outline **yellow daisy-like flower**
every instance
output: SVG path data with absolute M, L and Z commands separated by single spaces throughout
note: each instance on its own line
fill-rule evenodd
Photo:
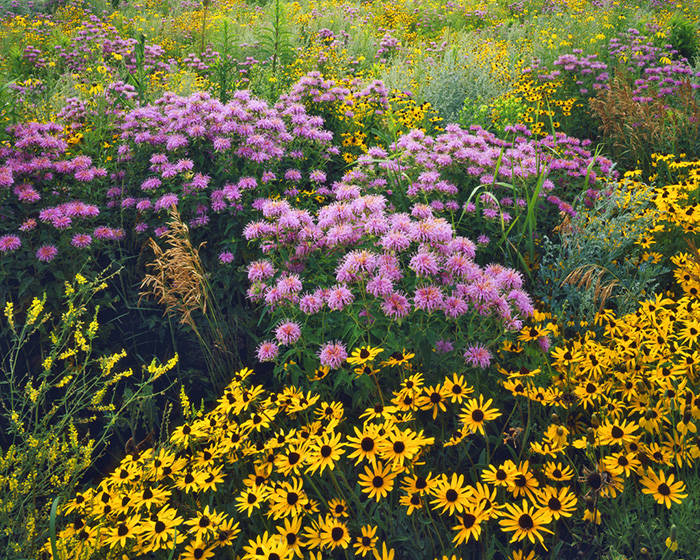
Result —
M 553 534 L 553 532 L 543 526 L 547 524 L 552 520 L 550 513 L 543 509 L 538 509 L 533 506 L 528 505 L 527 500 L 522 500 L 522 507 L 514 504 L 505 504 L 506 512 L 502 514 L 503 519 L 498 522 L 504 532 L 513 532 L 510 543 L 527 539 L 534 544 L 537 539 L 544 548 L 543 533 Z
M 463 408 L 459 418 L 463 425 L 468 428 L 474 433 L 479 432 L 485 436 L 485 431 L 484 426 L 485 422 L 493 420 L 501 416 L 501 413 L 495 408 L 489 408 L 493 402 L 493 399 L 488 399 L 485 403 L 483 395 L 479 395 L 478 401 L 476 398 L 469 399 Z
M 377 356 L 379 354 L 385 350 L 383 348 L 365 346 L 354 349 L 347 361 L 349 364 L 357 366 L 365 364 L 369 362 L 373 362 Z
M 452 540 L 458 546 L 471 540 L 478 541 L 481 531 L 481 523 L 486 517 L 481 509 L 477 507 L 465 509 L 464 514 L 457 516 L 458 523 L 451 528 L 457 533 Z
M 679 503 L 687 496 L 685 485 L 682 481 L 674 481 L 674 474 L 669 474 L 667 478 L 663 471 L 660 471 L 658 477 L 651 468 L 648 468 L 647 475 L 643 476 L 640 481 L 643 486 L 642 491 L 643 493 L 652 495 L 656 502 L 666 506 L 669 510 L 672 502 Z
M 397 474 L 392 468 L 391 464 L 384 465 L 379 460 L 376 465 L 365 467 L 365 473 L 359 474 L 358 479 L 358 484 L 362 487 L 362 492 L 367 493 L 370 499 L 374 498 L 378 503 L 381 498 L 386 496 L 392 491 L 394 484 L 394 480 Z

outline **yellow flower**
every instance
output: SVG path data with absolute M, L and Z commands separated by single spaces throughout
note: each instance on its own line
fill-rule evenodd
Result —
M 14 317 L 14 306 L 11 301 L 7 301 L 4 310 L 4 314 L 10 326 L 13 331 L 15 330 Z

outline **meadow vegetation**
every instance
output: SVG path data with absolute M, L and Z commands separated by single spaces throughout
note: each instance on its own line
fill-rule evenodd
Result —
M 73 560 L 509 559 L 696 559 L 700 489 L 700 3 L 646 0 L 633 6 L 618 0 L 0 0 L 0 559 Z

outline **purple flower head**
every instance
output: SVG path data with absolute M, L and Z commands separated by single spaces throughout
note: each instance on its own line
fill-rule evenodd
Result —
M 492 356 L 487 348 L 480 344 L 475 344 L 467 347 L 464 356 L 466 362 L 473 367 L 476 367 L 484 369 L 490 366 Z
M 339 340 L 334 342 L 328 342 L 321 347 L 318 354 L 322 366 L 325 366 L 334 369 L 341 367 L 348 357 L 347 352 L 343 344 Z
M 295 342 L 301 337 L 301 328 L 298 323 L 291 321 L 285 321 L 278 325 L 275 331 L 275 335 L 278 342 L 285 345 L 293 344 Z
M 21 241 L 19 237 L 14 235 L 5 235 L 0 237 L 0 253 L 4 253 L 14 251 L 20 248 L 21 244 Z
M 92 238 L 89 234 L 84 233 L 80 234 L 75 234 L 71 241 L 71 245 L 77 248 L 85 248 L 90 246 L 92 242 Z
M 39 247 L 36 252 L 36 258 L 40 261 L 48 263 L 54 259 L 58 253 L 58 249 L 52 245 L 46 245 Z
M 264 341 L 260 343 L 257 349 L 257 357 L 260 362 L 274 361 L 280 351 L 276 343 L 272 341 Z

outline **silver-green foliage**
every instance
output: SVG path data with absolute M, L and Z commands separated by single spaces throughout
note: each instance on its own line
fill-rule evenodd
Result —
M 663 266 L 641 258 L 644 250 L 637 242 L 650 224 L 642 214 L 651 202 L 646 191 L 634 191 L 620 184 L 613 184 L 610 189 L 602 194 L 591 209 L 581 205 L 576 216 L 559 229 L 558 239 L 544 237 L 542 261 L 534 295 L 543 301 L 562 320 L 586 321 L 592 325 L 596 314 L 604 308 L 613 309 L 618 315 L 635 311 L 638 302 L 653 293 L 661 276 L 666 270 Z

